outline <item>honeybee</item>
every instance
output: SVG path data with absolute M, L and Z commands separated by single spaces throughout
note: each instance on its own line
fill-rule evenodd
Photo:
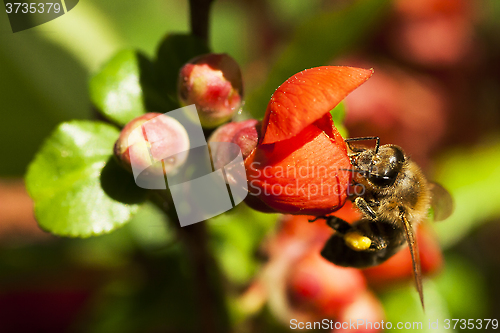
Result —
M 405 154 L 401 147 L 389 144 L 380 146 L 380 140 L 377 136 L 346 139 L 349 157 L 353 166 L 353 185 L 365 189 L 362 193 L 349 198 L 363 215 L 363 218 L 351 224 L 337 217 L 331 216 L 321 216 L 314 219 L 326 219 L 328 225 L 337 232 L 328 240 L 321 253 L 324 258 L 339 266 L 365 268 L 377 265 L 387 260 L 407 244 L 410 250 L 416 287 L 423 307 L 424 307 L 420 261 L 418 248 L 414 233 L 414 227 L 420 222 L 426 220 L 431 206 L 434 211 L 434 220 L 443 220 L 451 214 L 453 207 L 453 202 L 448 192 L 438 184 L 428 182 L 418 165 Z M 351 142 L 376 139 L 376 148 L 352 147 Z

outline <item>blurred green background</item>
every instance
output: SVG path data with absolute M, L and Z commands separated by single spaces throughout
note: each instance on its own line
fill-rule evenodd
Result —
M 444 126 L 437 128 L 431 123 L 422 124 L 429 133 L 441 133 L 423 157 L 412 147 L 429 175 L 449 189 L 455 200 L 455 215 L 435 226 L 446 256 L 443 271 L 425 286 L 428 306 L 426 315 L 408 299 L 414 291 L 411 283 L 381 293 L 388 320 L 414 320 L 500 318 L 500 223 L 500 3 L 496 0 L 476 1 L 465 10 L 450 8 L 448 3 L 428 10 L 427 0 L 415 0 L 423 8 L 409 8 L 401 1 L 351 0 L 217 0 L 212 7 L 210 44 L 214 52 L 231 54 L 242 66 L 246 90 L 246 110 L 255 117 L 261 117 L 272 91 L 289 76 L 306 68 L 329 64 L 357 64 L 375 68 L 375 79 L 379 67 L 402 70 L 409 76 L 419 76 L 445 92 L 442 98 Z M 185 250 L 154 205 L 146 205 L 127 226 L 109 235 L 80 240 L 56 238 L 39 231 L 32 217 L 32 208 L 21 181 L 28 165 L 43 141 L 58 123 L 73 119 L 91 119 L 96 117 L 88 96 L 88 79 L 114 53 L 124 48 L 136 48 L 153 57 L 160 39 L 168 32 L 189 32 L 188 2 L 181 0 L 146 1 L 82 0 L 70 13 L 43 25 L 13 35 L 6 15 L 0 15 L 0 178 L 0 332 L 112 332 L 198 332 L 192 313 L 196 303 L 190 278 L 192 268 L 186 264 Z M 263 261 L 258 254 L 262 239 L 274 230 L 277 216 L 261 214 L 244 207 L 209 222 L 210 245 L 224 278 L 220 283 L 230 285 L 228 299 L 221 300 L 221 308 L 228 308 L 226 322 L 243 321 L 230 301 L 252 281 Z M 412 48 L 391 34 L 399 27 L 418 26 L 431 22 L 423 43 L 427 45 L 437 33 L 448 31 L 455 44 L 442 43 L 439 50 L 453 49 L 459 39 L 454 33 L 463 32 L 471 40 L 458 60 L 446 54 L 436 62 L 431 58 L 398 52 Z M 365 122 L 350 119 L 348 99 L 346 125 L 351 134 L 380 135 L 383 140 L 403 140 L 405 127 L 383 129 L 368 115 Z M 260 332 L 287 332 L 288 328 L 278 323 L 265 309 L 256 315 Z M 451 13 L 454 19 L 439 24 L 439 17 Z M 379 111 L 384 116 L 385 108 L 378 105 Z M 416 147 L 421 138 L 413 137 Z

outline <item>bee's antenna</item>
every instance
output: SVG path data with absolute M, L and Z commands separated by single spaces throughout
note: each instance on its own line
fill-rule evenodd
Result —
M 376 154 L 378 153 L 380 145 L 380 138 L 376 136 L 367 136 L 367 137 L 349 138 L 345 139 L 345 142 L 350 143 L 348 142 L 359 141 L 372 140 L 376 140 L 375 153 Z

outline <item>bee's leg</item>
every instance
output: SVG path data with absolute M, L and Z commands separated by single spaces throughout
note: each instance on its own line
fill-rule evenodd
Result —
M 351 224 L 340 218 L 335 216 L 319 216 L 311 220 L 308 221 L 310 222 L 314 222 L 319 219 L 323 219 L 326 220 L 327 225 L 339 233 L 343 235 L 350 231 L 354 229 Z
M 372 219 L 376 219 L 377 217 L 376 213 L 375 212 L 369 205 L 364 198 L 360 197 L 357 197 L 354 202 L 355 206 L 366 216 Z
M 405 231 L 406 241 L 407 241 L 411 256 L 413 268 L 413 272 L 417 290 L 419 294 L 421 303 L 424 309 L 424 303 L 422 282 L 422 278 L 420 257 L 419 253 L 418 246 L 414 233 L 412 225 L 406 216 L 404 208 L 400 206 L 400 216 L 403 223 L 403 227 Z
M 344 220 L 334 216 L 327 217 L 327 225 L 334 229 L 337 233 L 341 234 L 344 240 L 346 245 L 350 248 L 356 251 L 360 251 L 371 250 L 372 240 L 359 232 L 356 228 Z
M 328 216 L 326 220 L 327 225 L 339 233 L 344 235 L 352 230 L 354 228 L 349 223 L 342 219 L 335 216 Z
M 320 219 L 328 220 L 327 219 L 329 218 L 326 216 L 318 216 L 313 219 L 311 220 L 308 220 L 309 224 L 310 223 L 314 222 Z

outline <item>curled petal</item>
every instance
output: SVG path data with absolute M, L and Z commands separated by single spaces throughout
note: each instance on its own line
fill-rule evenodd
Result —
M 367 80 L 373 74 L 373 70 L 339 66 L 324 66 L 305 70 L 293 76 L 283 83 L 274 93 L 268 105 L 263 122 L 262 134 L 264 134 L 261 144 L 269 144 L 288 139 L 296 135 L 308 126 L 321 118 L 332 109 L 352 91 Z

